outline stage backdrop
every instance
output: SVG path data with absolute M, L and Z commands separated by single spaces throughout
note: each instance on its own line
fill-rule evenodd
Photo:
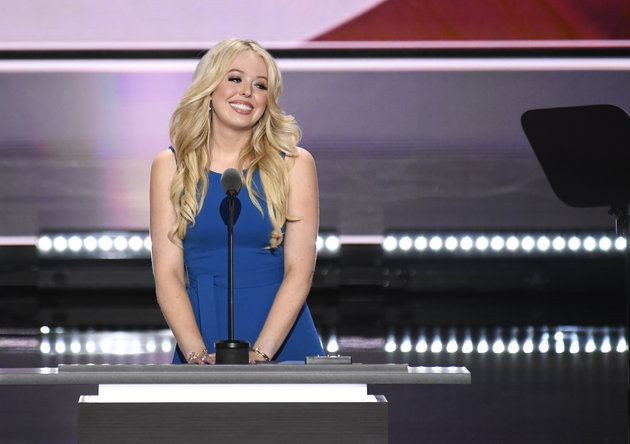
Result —
M 254 38 L 284 54 L 278 59 L 286 80 L 282 106 L 297 118 L 304 131 L 302 143 L 317 159 L 321 192 L 321 225 L 344 234 L 380 234 L 391 228 L 421 229 L 434 228 L 464 229 L 613 228 L 605 209 L 583 210 L 569 209 L 554 196 L 520 128 L 520 116 L 530 108 L 611 103 L 630 111 L 630 61 L 629 57 L 630 3 L 626 0 L 534 0 L 523 3 L 492 0 L 465 1 L 351 0 L 241 2 L 209 1 L 78 1 L 11 0 L 3 2 L 0 30 L 0 236 L 32 236 L 44 229 L 146 229 L 148 225 L 148 178 L 152 158 L 168 145 L 168 120 L 192 74 L 195 56 L 214 42 L 235 35 Z M 358 58 L 349 48 L 416 48 L 421 52 Z M 558 47 L 579 49 L 539 58 L 535 51 Z M 325 57 L 316 57 L 313 48 L 333 48 Z M 459 52 L 445 56 L 430 50 L 458 48 Z M 479 47 L 504 51 L 479 56 Z
M 517 45 L 520 41 L 547 42 L 562 46 L 570 42 L 596 40 L 600 43 L 611 40 L 618 44 L 630 38 L 630 3 L 626 0 L 530 0 L 523 2 L 495 0 L 317 0 L 242 0 L 237 3 L 220 0 L 135 0 L 99 0 L 87 1 L 65 0 L 4 0 L 0 17 L 0 49 L 83 48 L 195 48 L 204 48 L 214 42 L 233 36 L 253 38 L 272 48 L 382 46 L 429 46 L 443 41 L 449 46 L 470 42 L 485 45 L 502 41 Z

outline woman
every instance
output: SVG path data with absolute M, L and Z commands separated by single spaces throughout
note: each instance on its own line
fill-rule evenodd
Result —
M 318 224 L 318 193 L 315 163 L 308 151 L 296 146 L 300 132 L 293 118 L 282 111 L 278 104 L 282 89 L 280 72 L 273 58 L 254 41 L 231 38 L 218 44 L 201 59 L 193 77 L 171 119 L 170 134 L 172 147 L 159 153 L 153 162 L 151 174 L 150 220 L 153 265 L 158 303 L 178 343 L 173 363 L 215 364 L 214 341 L 227 338 L 227 230 L 221 208 L 225 195 L 220 184 L 221 173 L 231 166 L 243 172 L 244 186 L 235 202 L 238 215 L 234 228 L 234 338 L 250 341 L 249 363 L 272 360 L 303 360 L 305 356 L 324 354 L 306 302 L 315 262 Z

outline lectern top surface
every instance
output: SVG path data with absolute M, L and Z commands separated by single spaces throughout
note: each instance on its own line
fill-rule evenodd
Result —
M 227 365 L 205 366 L 159 364 L 135 365 L 115 365 L 63 365 L 56 368 L 10 368 L 0 369 L 0 385 L 35 384 L 197 384 L 210 383 L 214 384 L 253 383 L 318 383 L 403 384 L 469 384 L 471 380 L 470 372 L 464 367 L 411 367 L 405 364 L 381 364 L 313 365 L 295 364 Z

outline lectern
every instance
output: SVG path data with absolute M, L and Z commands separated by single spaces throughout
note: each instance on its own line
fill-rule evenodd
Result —
M 54 369 L 0 369 L 0 384 L 99 384 L 99 395 L 82 395 L 78 402 L 79 442 L 94 444 L 102 443 L 255 442 L 296 443 L 385 443 L 388 438 L 388 404 L 384 396 L 367 394 L 367 384 L 470 384 L 470 372 L 465 367 L 410 367 L 405 364 L 370 365 L 366 364 L 329 365 L 281 364 L 192 366 L 186 365 L 67 365 Z

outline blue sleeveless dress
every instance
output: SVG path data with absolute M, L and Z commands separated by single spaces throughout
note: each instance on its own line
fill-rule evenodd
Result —
M 184 259 L 188 275 L 188 293 L 199 329 L 209 352 L 215 353 L 214 341 L 228 339 L 227 304 L 228 297 L 227 288 L 227 239 L 228 201 L 220 182 L 221 174 L 210 171 L 207 194 L 194 226 L 189 226 L 184 241 Z M 283 247 L 267 249 L 272 226 L 267 215 L 265 202 L 258 198 L 265 213 L 264 217 L 251 201 L 247 188 L 243 186 L 235 201 L 234 254 L 234 339 L 248 340 L 252 346 L 261 331 L 284 275 Z M 306 356 L 325 355 L 308 307 L 305 302 L 292 329 L 273 359 L 280 361 L 303 361 Z M 185 363 L 186 360 L 178 346 L 173 357 L 173 363 Z M 260 178 L 257 170 L 253 177 L 254 188 L 263 196 Z

